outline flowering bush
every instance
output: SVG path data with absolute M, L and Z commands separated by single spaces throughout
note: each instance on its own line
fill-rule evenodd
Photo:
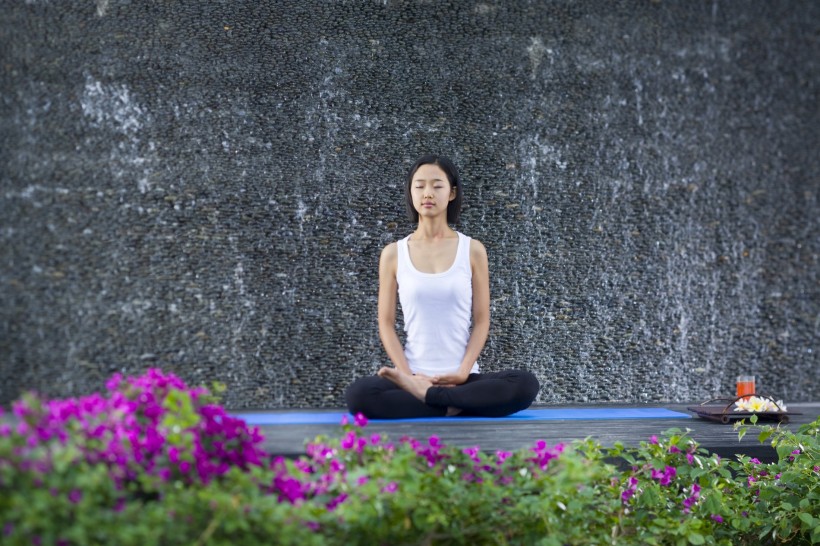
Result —
M 364 416 L 342 424 L 338 438 L 318 438 L 306 446 L 306 454 L 295 459 L 268 456 L 262 449 L 259 431 L 228 415 L 206 388 L 189 388 L 177 377 L 150 369 L 143 377 L 114 377 L 107 385 L 107 393 L 69 400 L 46 400 L 29 394 L 13 405 L 12 415 L 0 421 L 0 541 L 4 544 L 392 544 L 396 543 L 465 544 L 797 544 L 820 543 L 820 450 L 817 439 L 820 419 L 793 432 L 740 425 L 739 436 L 753 429 L 778 450 L 778 463 L 765 464 L 745 456 L 731 462 L 706 452 L 684 431 L 672 430 L 634 446 L 603 447 L 592 440 L 549 446 L 542 441 L 514 452 L 448 447 L 436 435 L 423 440 L 406 437 L 395 440 L 368 431 Z
M 263 439 L 257 428 L 250 430 L 242 420 L 230 417 L 205 388 L 188 388 L 180 378 L 152 369 L 143 376 L 124 379 L 118 374 L 106 383 L 108 395 L 95 394 L 78 399 L 44 400 L 30 394 L 13 404 L 13 413 L 19 419 L 11 437 L 18 441 L 12 453 L 22 468 L 47 473 L 54 463 L 53 458 L 62 447 L 77 453 L 77 458 L 91 465 L 98 464 L 105 466 L 116 483 L 133 479 L 143 473 L 167 481 L 174 478 L 188 484 L 196 481 L 207 482 L 234 466 L 246 469 L 251 465 L 260 466 L 266 456 L 258 446 Z

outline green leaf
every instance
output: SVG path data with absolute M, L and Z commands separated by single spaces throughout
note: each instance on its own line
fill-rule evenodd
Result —
M 760 443 L 764 443 L 773 433 L 774 432 L 772 429 L 768 429 L 760 432 L 758 436 L 758 440 Z
M 653 485 L 646 487 L 643 493 L 639 498 L 639 505 L 645 507 L 653 508 L 659 504 L 660 500 L 660 496 L 658 492 L 657 487 Z
M 720 494 L 717 490 L 714 493 L 706 497 L 704 503 L 704 508 L 708 511 L 712 513 L 720 513 L 722 508 L 721 503 Z
M 811 514 L 809 514 L 805 512 L 802 512 L 798 513 L 798 518 L 805 523 L 811 527 L 814 523 L 814 519 Z
M 756 424 L 758 422 L 758 418 L 757 414 L 753 414 L 749 419 L 752 424 Z
M 699 545 L 705 544 L 705 539 L 703 535 L 697 532 L 693 531 L 688 534 L 687 537 L 690 543 L 690 544 Z

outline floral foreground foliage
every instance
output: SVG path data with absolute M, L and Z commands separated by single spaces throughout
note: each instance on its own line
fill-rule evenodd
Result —
M 478 446 L 464 449 L 444 445 L 435 435 L 423 441 L 407 437 L 396 441 L 368 432 L 363 416 L 342 424 L 340 438 L 317 438 L 299 459 L 272 458 L 261 449 L 261 434 L 225 412 L 208 389 L 187 387 L 179 378 L 152 369 L 141 377 L 111 378 L 106 393 L 70 400 L 45 400 L 29 394 L 21 399 L 0 423 L 0 543 L 7 544 L 502 544 L 820 544 L 820 446 L 817 439 L 820 419 L 794 433 L 768 427 L 757 429 L 760 441 L 769 441 L 778 450 L 779 462 L 766 465 L 744 456 L 732 462 L 707 453 L 686 433 L 673 429 L 636 447 L 603 447 L 591 440 L 550 447 L 541 441 L 517 452 L 482 452 Z M 743 425 L 739 435 L 753 429 Z

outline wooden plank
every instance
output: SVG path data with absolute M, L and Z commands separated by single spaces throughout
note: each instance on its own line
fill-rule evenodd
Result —
M 444 443 L 461 447 L 479 446 L 484 451 L 506 450 L 510 451 L 531 446 L 538 440 L 545 440 L 549 445 L 592 437 L 607 447 L 619 441 L 625 444 L 634 446 L 670 428 L 690 429 L 690 435 L 703 447 L 723 457 L 732 457 L 736 454 L 747 454 L 767 462 L 777 457 L 772 447 L 760 445 L 755 434 L 749 434 L 740 442 L 732 426 L 694 417 L 690 419 L 563 420 L 514 422 L 508 421 L 460 422 L 454 417 L 452 423 L 407 423 L 375 422 L 368 425 L 365 431 L 389 436 L 395 442 L 405 435 L 424 441 L 432 435 L 437 435 Z M 271 454 L 293 457 L 303 454 L 305 443 L 319 435 L 338 436 L 341 428 L 336 425 L 264 425 L 259 427 L 265 437 L 264 448 Z M 814 421 L 820 414 L 820 402 L 789 405 L 789 411 L 802 414 L 792 416 L 790 423 L 781 427 L 794 430 L 802 424 Z M 635 406 L 613 405 L 551 406 L 565 408 L 600 408 L 633 407 Z M 663 405 L 669 410 L 695 415 L 685 408 L 694 404 Z M 300 410 L 254 410 L 253 413 L 267 412 L 276 413 L 299 411 Z M 248 412 L 233 412 L 239 416 Z M 342 411 L 335 409 L 326 411 Z

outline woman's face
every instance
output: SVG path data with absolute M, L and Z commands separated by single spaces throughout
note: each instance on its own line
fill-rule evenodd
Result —
M 432 217 L 442 213 L 446 214 L 449 202 L 455 198 L 457 189 L 452 187 L 446 174 L 437 164 L 424 164 L 417 169 L 413 176 L 411 184 L 411 193 L 414 206 L 420 216 Z

